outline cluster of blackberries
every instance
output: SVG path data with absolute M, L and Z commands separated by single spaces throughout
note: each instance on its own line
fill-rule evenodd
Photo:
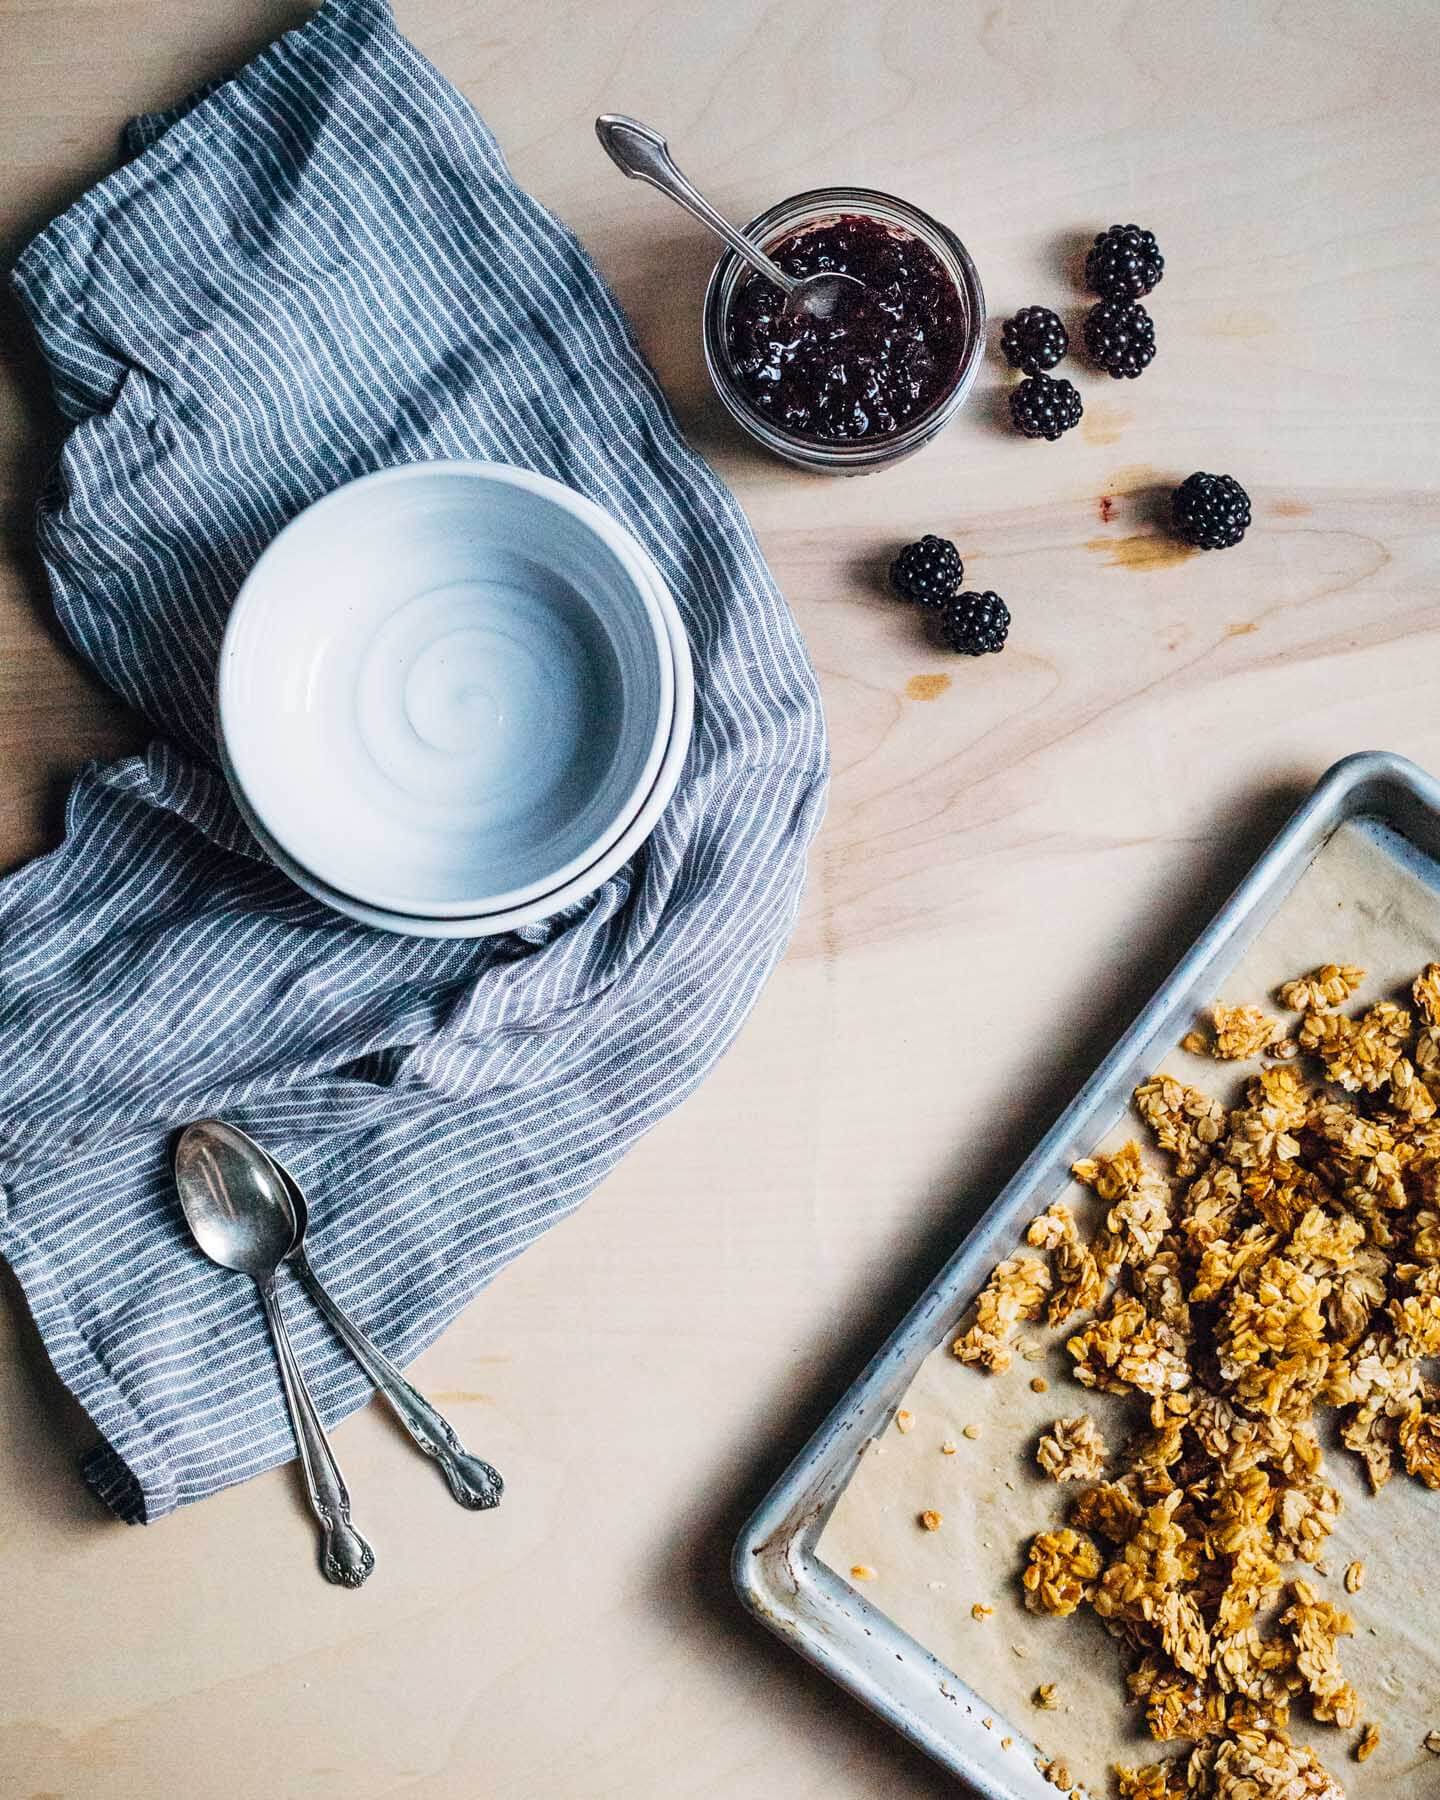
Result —
M 1155 356 L 1155 323 L 1138 299 L 1153 290 L 1163 276 L 1164 261 L 1152 232 L 1132 225 L 1116 225 L 1097 235 L 1085 261 L 1086 284 L 1101 297 L 1083 320 L 1082 335 L 1089 358 L 1115 379 L 1138 377 Z M 1067 354 L 1070 336 L 1058 315 L 1044 307 L 1024 307 L 1004 324 L 1001 343 L 1007 362 L 1026 376 L 1009 397 L 1014 427 L 1026 436 L 1054 441 L 1078 423 L 1084 411 L 1080 396 L 1070 381 L 1046 374 Z
M 1131 224 L 1115 225 L 1097 235 L 1085 259 L 1085 284 L 1100 297 L 1083 319 L 1082 334 L 1088 356 L 1095 365 L 1116 379 L 1137 378 L 1155 357 L 1155 324 L 1140 300 L 1157 286 L 1164 274 L 1164 261 L 1153 233 Z M 1070 382 L 1047 374 L 1067 355 L 1070 339 L 1065 325 L 1055 311 L 1032 305 L 1022 309 L 1004 323 L 1000 345 L 1007 362 L 1025 377 L 1009 396 L 1012 421 L 1022 435 L 1054 441 L 1079 422 L 1084 411 L 1080 395 Z M 1230 476 L 1196 472 L 1172 494 L 1172 528 L 1183 541 L 1200 550 L 1238 545 L 1252 519 L 1246 491 Z
M 892 588 L 902 599 L 919 605 L 937 621 L 941 639 L 954 652 L 974 656 L 998 652 L 1003 648 L 1011 621 L 1005 602 L 995 592 L 960 592 L 965 567 L 953 542 L 929 533 L 920 540 L 905 547 L 893 561 L 889 572 Z

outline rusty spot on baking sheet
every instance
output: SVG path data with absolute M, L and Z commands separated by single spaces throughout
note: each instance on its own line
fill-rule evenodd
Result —
M 1086 406 L 1081 421 L 1082 440 L 1098 447 L 1119 441 L 1124 427 L 1131 422 L 1133 415 L 1126 409 L 1097 400 L 1091 400 Z
M 1274 502 L 1271 508 L 1273 515 L 1281 517 L 1294 518 L 1309 517 L 1314 509 L 1303 501 L 1291 499 L 1282 499 Z
M 1105 556 L 1108 564 L 1135 570 L 1147 570 L 1177 565 L 1198 553 L 1178 540 L 1156 533 L 1141 533 L 1120 538 L 1104 537 L 1087 540 L 1085 546 L 1088 550 Z
M 905 688 L 906 697 L 916 701 L 925 702 L 933 701 L 951 687 L 953 679 L 950 675 L 942 673 L 922 674 L 913 675 L 907 682 Z
M 1226 628 L 1226 637 L 1236 637 L 1250 634 L 1256 632 L 1259 628 L 1256 623 L 1247 621 L 1237 621 L 1229 624 Z

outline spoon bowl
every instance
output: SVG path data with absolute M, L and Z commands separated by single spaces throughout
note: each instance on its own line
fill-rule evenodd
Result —
M 266 1155 L 242 1132 L 216 1119 L 193 1122 L 181 1132 L 174 1151 L 174 1172 L 182 1209 L 197 1246 L 217 1265 L 249 1277 L 257 1289 L 272 1340 L 311 1507 L 320 1530 L 320 1565 L 327 1580 L 347 1588 L 359 1588 L 374 1569 L 374 1552 L 351 1522 L 349 1494 L 287 1333 L 276 1289 L 276 1273 L 296 1241 L 297 1221 L 285 1181 Z
M 213 1194 L 244 1191 L 253 1197 L 278 1195 L 289 1221 L 282 1257 L 420 1450 L 437 1464 L 457 1502 L 473 1511 L 487 1510 L 500 1502 L 505 1482 L 492 1465 L 467 1450 L 449 1422 L 409 1381 L 328 1292 L 306 1255 L 305 1241 L 309 1223 L 308 1204 L 301 1186 L 283 1165 L 245 1132 L 217 1121 L 206 1121 L 181 1135 L 191 1161 L 198 1161 L 202 1149 L 226 1165 L 222 1172 L 202 1163 L 186 1172 L 198 1192 L 199 1208 L 208 1237 L 225 1254 L 213 1257 L 227 1267 L 241 1268 L 241 1262 L 226 1259 L 238 1253 L 250 1257 L 250 1245 L 235 1243 L 228 1199 L 215 1203 Z M 267 1239 L 267 1253 L 281 1240 L 278 1224 L 273 1239 Z
M 841 321 L 848 315 L 864 307 L 872 295 L 872 290 L 857 277 L 837 272 L 828 272 L 805 277 L 795 281 L 786 298 L 786 312 L 820 322 Z
M 257 1159 L 250 1139 L 220 1121 L 207 1121 L 187 1127 L 180 1135 L 174 1155 L 174 1172 L 182 1209 L 196 1243 L 212 1261 L 262 1284 L 269 1282 L 289 1252 L 297 1231 L 297 1221 L 288 1190 L 268 1159 Z

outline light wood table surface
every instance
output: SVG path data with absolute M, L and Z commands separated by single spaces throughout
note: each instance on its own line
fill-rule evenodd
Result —
M 384 1565 L 359 1597 L 320 1583 L 293 1470 L 280 1470 L 144 1531 L 111 1524 L 73 1476 L 90 1431 L 49 1370 L 7 1276 L 0 1288 L 0 1800 L 584 1800 L 942 1795 L 955 1786 L 744 1620 L 727 1589 L 727 1548 L 746 1510 L 1302 791 L 1340 754 L 1387 746 L 1440 769 L 1440 334 L 1435 330 L 1440 19 L 1431 0 L 1245 0 L 1151 7 L 1056 0 L 727 1 L 399 0 L 401 23 L 494 126 L 520 180 L 572 223 L 618 289 L 692 439 L 736 487 L 801 623 L 822 679 L 833 740 L 833 794 L 795 944 L 735 1049 L 699 1094 L 643 1144 L 581 1213 L 520 1259 L 414 1371 L 510 1481 L 497 1515 L 464 1515 L 373 1406 L 340 1428 L 337 1445 Z M 1023 303 L 1051 303 L 1078 325 L 1077 248 L 1115 219 L 1152 225 L 1167 255 L 1154 366 L 1133 384 L 1073 366 L 1086 420 L 1058 445 L 1023 442 L 1003 423 L 1005 372 L 992 355 L 959 422 L 908 465 L 852 483 L 792 474 L 739 442 L 707 392 L 696 319 L 713 249 L 686 219 L 609 167 L 590 132 L 604 108 L 654 120 L 718 202 L 743 219 L 787 192 L 848 179 L 902 193 L 955 226 L 976 256 L 996 322 Z M 0 242 L 11 247 L 108 166 L 124 115 L 172 100 L 300 16 L 290 0 L 0 0 Z M 11 866 L 52 842 L 72 766 L 142 739 L 55 638 L 26 524 L 54 431 L 43 383 L 12 307 L 0 316 L 0 861 Z M 974 584 L 1004 593 L 1016 621 L 1006 654 L 974 663 L 936 651 L 879 580 L 895 545 L 931 529 L 957 538 Z M 1235 473 L 1255 498 L 1256 522 L 1242 549 L 1182 558 L 1155 529 L 1154 495 L 1198 467 Z

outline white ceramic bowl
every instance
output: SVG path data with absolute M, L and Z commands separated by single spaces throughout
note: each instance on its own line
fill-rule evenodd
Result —
M 239 593 L 221 646 L 217 690 L 220 737 L 232 786 L 275 854 L 328 891 L 396 919 L 472 920 L 517 912 L 554 897 L 591 872 L 627 834 L 652 794 L 673 731 L 677 672 L 669 599 L 638 543 L 600 508 L 552 479 L 499 464 L 437 462 L 402 466 L 351 482 L 299 514 L 264 552 Z
M 597 861 L 559 888 L 519 906 L 484 915 L 441 919 L 399 914 L 370 906 L 326 885 L 284 852 L 258 819 L 229 772 L 237 803 L 258 841 L 276 863 L 299 887 L 341 914 L 373 927 L 407 935 L 437 938 L 468 938 L 502 934 L 551 916 L 597 889 L 640 847 L 653 830 L 675 790 L 689 746 L 693 721 L 693 674 L 688 643 L 678 613 L 653 563 L 645 556 L 664 615 L 675 664 L 675 706 L 670 737 L 653 788 L 629 826 Z

